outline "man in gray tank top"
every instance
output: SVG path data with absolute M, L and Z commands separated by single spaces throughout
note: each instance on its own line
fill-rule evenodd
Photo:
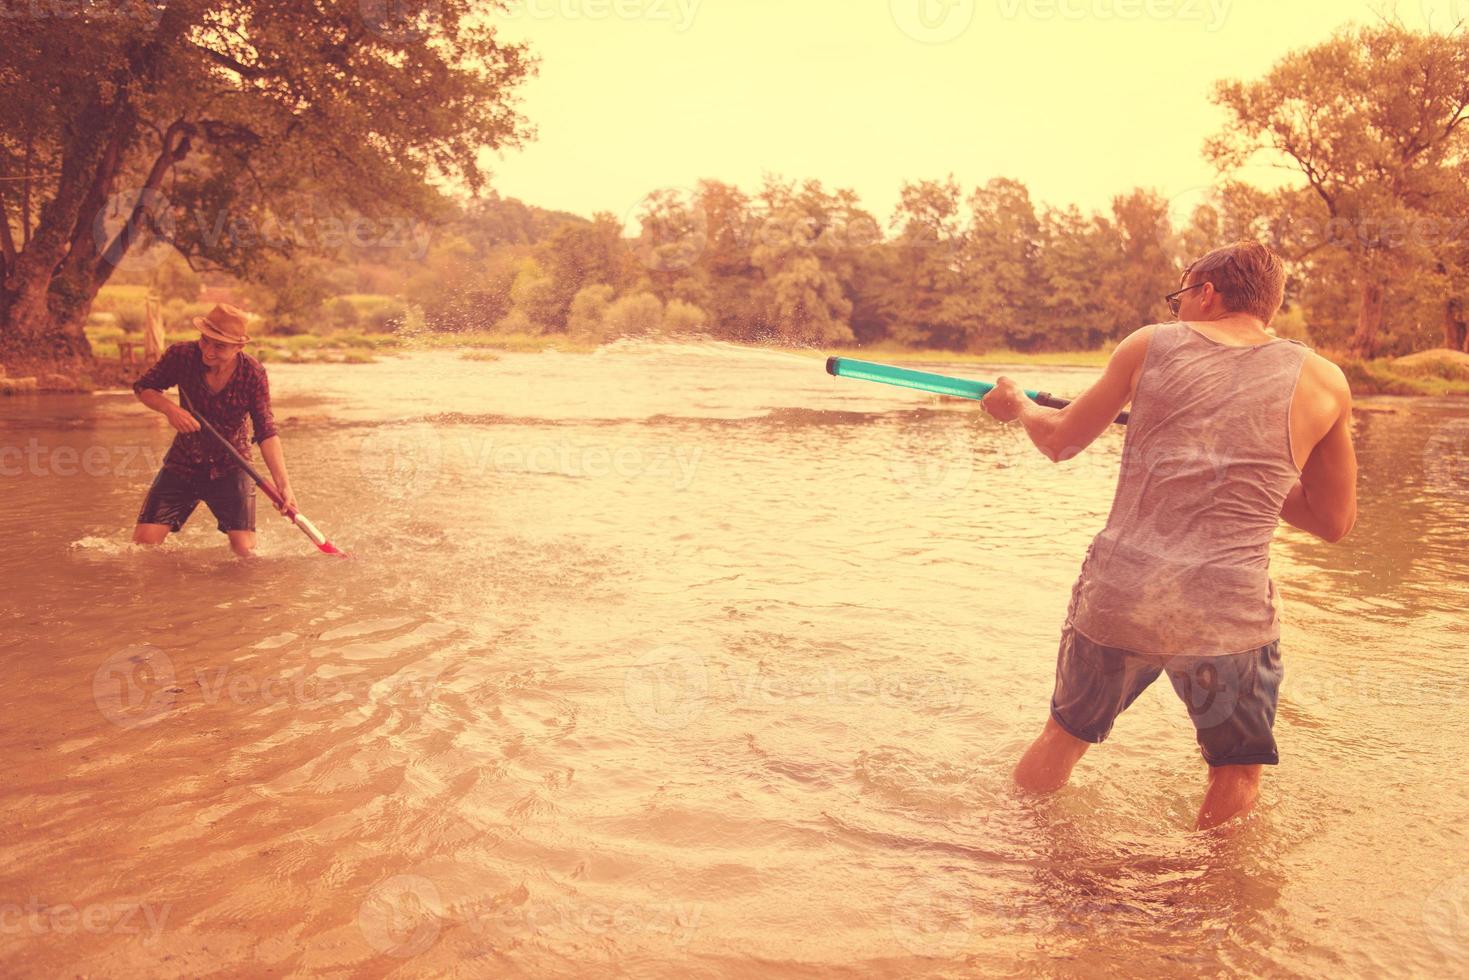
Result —
M 1351 437 L 1351 396 L 1342 370 L 1297 341 L 1278 339 L 1266 330 L 1284 301 L 1284 270 L 1279 256 L 1258 242 L 1243 242 L 1213 251 L 1187 268 L 1179 291 L 1166 298 L 1177 320 L 1143 327 L 1118 344 L 1099 382 L 1058 412 L 1033 405 L 1007 377 L 984 400 L 985 409 L 1002 422 L 1020 420 L 1034 444 L 1054 462 L 1072 458 L 1092 443 L 1126 405 L 1133 406 L 1109 520 L 1087 549 L 1063 626 L 1049 720 L 1016 768 L 1014 781 L 1026 793 L 1046 793 L 1062 787 L 1089 745 L 1105 740 L 1117 716 L 1164 672 L 1187 708 L 1210 775 L 1195 827 L 1206 830 L 1250 811 L 1258 798 L 1262 767 L 1279 763 L 1273 728 L 1281 671 L 1279 601 L 1269 570 L 1269 545 L 1280 519 L 1333 543 L 1347 535 L 1356 519 L 1356 462 Z

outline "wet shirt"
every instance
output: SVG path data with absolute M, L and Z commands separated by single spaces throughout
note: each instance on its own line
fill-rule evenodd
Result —
M 190 341 L 170 346 L 163 355 L 133 386 L 135 393 L 150 389 L 162 391 L 177 385 L 187 399 L 189 405 L 212 425 L 247 460 L 251 459 L 250 441 L 247 437 L 246 418 L 250 420 L 254 442 L 259 443 L 278 433 L 272 414 L 267 373 L 261 363 L 242 352 L 238 355 L 234 374 L 220 392 L 211 391 L 206 381 L 206 368 L 198 341 Z M 163 463 L 164 467 L 212 479 L 234 472 L 236 466 L 226 450 L 203 429 L 195 433 L 177 433 Z
M 1072 626 L 1095 643 L 1155 656 L 1219 656 L 1256 649 L 1280 638 L 1280 598 L 1269 574 L 1270 546 L 1286 497 L 1299 478 L 1290 443 L 1290 405 L 1310 349 L 1296 341 L 1280 340 L 1248 347 L 1228 346 L 1206 337 L 1183 322 L 1160 325 L 1152 335 L 1137 386 L 1114 500 L 1106 525 L 1089 547 L 1067 611 Z

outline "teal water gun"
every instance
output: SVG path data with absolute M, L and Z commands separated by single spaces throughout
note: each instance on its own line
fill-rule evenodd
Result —
M 995 384 L 957 378 L 926 372 L 841 357 L 828 357 L 826 364 L 827 373 L 833 376 L 870 381 L 978 401 L 995 388 Z M 1071 404 L 1070 400 L 1058 398 L 1047 392 L 1027 391 L 1023 394 L 1040 406 L 1059 409 Z M 1117 424 L 1126 426 L 1130 420 L 1130 412 L 1123 412 L 1113 421 Z

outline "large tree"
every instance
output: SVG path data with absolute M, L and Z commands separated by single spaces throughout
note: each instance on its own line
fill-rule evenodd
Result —
M 456 185 L 476 194 L 485 184 L 481 150 L 518 144 L 530 131 L 517 111 L 515 87 L 535 69 L 523 45 L 503 43 L 490 23 L 505 3 L 438 0 L 423 3 L 358 0 L 120 0 L 110 4 L 16 5 L 0 45 L 0 293 L 0 358 L 36 360 L 90 355 L 81 324 L 98 290 L 129 253 L 158 241 L 176 250 L 197 269 L 217 269 L 248 277 L 284 256 L 349 244 L 412 247 L 411 226 L 442 207 L 444 188 Z
M 1331 249 L 1351 271 L 1357 319 L 1349 347 L 1357 356 L 1371 356 L 1377 351 L 1389 284 L 1401 280 L 1437 252 L 1456 248 L 1455 236 L 1418 234 L 1422 219 L 1450 214 L 1464 199 L 1462 178 L 1454 178 L 1456 164 L 1465 157 L 1469 112 L 1469 33 L 1424 34 L 1390 23 L 1340 32 L 1324 44 L 1287 55 L 1259 82 L 1221 82 L 1213 98 L 1229 115 L 1224 133 L 1209 142 L 1206 150 L 1223 172 L 1233 172 L 1259 156 L 1299 173 L 1313 201 L 1313 239 L 1296 258 Z

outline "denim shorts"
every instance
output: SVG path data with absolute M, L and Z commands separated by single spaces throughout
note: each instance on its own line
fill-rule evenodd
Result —
M 202 499 L 214 515 L 220 532 L 255 531 L 255 485 L 243 471 L 230 472 L 212 480 L 206 475 L 193 474 L 164 466 L 156 476 L 137 518 L 137 523 L 167 525 L 173 533 L 179 531 Z
M 1153 656 L 1096 644 L 1068 623 L 1062 631 L 1051 710 L 1052 717 L 1066 732 L 1086 742 L 1099 743 L 1107 738 L 1117 717 L 1164 671 L 1190 715 L 1205 762 L 1212 766 L 1261 764 L 1278 765 L 1279 758 L 1272 730 L 1283 672 L 1278 639 L 1256 649 L 1223 656 Z

